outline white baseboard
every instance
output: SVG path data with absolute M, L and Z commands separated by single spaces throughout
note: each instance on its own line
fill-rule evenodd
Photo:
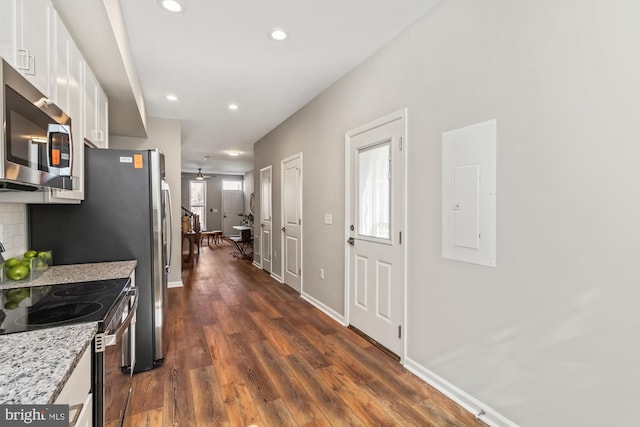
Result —
M 342 325 L 344 325 L 345 320 L 344 316 L 334 310 L 313 297 L 303 292 L 300 297 L 305 300 L 324 313 Z
M 168 282 L 168 288 L 170 288 L 183 287 L 183 283 L 181 280 L 179 281 Z
M 255 267 L 259 269 L 262 269 L 262 265 L 255 260 L 254 260 L 252 264 Z
M 484 404 L 465 392 L 424 367 L 409 357 L 405 357 L 404 364 L 405 368 L 441 392 L 469 412 L 484 422 L 493 427 L 518 427 L 518 425 L 500 414 L 496 411 Z
M 272 272 L 270 275 L 272 278 L 282 284 L 284 282 L 283 278 L 279 276 Z

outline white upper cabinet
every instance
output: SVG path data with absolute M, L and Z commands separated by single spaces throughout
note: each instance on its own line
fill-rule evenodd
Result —
M 109 136 L 108 99 L 106 94 L 100 85 L 98 86 L 97 101 L 97 110 L 98 116 L 97 120 L 98 128 L 101 133 L 103 137 L 101 141 L 101 148 L 109 148 Z
M 50 45 L 52 36 L 51 29 L 52 17 L 55 13 L 50 0 L 15 0 L 15 23 L 16 35 L 14 57 L 14 66 L 25 75 L 28 80 L 32 83 L 42 92 L 48 96 L 51 92 L 51 79 L 53 75 L 50 60 Z
M 83 83 L 84 60 L 80 51 L 58 15 L 54 14 L 52 24 L 55 36 L 52 46 L 52 68 L 55 72 L 56 79 L 52 87 L 51 97 L 57 105 L 71 117 L 73 149 L 72 160 L 73 191 L 56 189 L 51 189 L 52 202 L 56 199 L 68 200 L 82 200 L 84 196 L 83 188 L 84 186 L 83 173 L 84 164 L 83 159 L 84 154 L 83 107 L 84 100 Z
M 43 192 L 0 194 L 0 202 L 39 203 L 60 203 L 77 202 L 84 199 L 83 185 L 84 181 L 84 143 L 101 148 L 108 148 L 108 98 L 52 4 L 51 0 L 0 0 L 0 55 L 71 117 L 73 145 L 73 164 L 72 171 L 74 190 L 51 189 Z
M 2 6 L 0 12 L 0 56 L 12 64 L 14 64 L 15 57 L 14 53 L 15 47 L 15 13 L 16 9 L 15 1 L 11 0 L 3 0 Z
M 92 70 L 85 64 L 84 79 L 84 115 L 85 119 L 84 128 L 85 139 L 89 141 L 97 148 L 108 148 L 108 100 L 105 93 L 99 84 Z

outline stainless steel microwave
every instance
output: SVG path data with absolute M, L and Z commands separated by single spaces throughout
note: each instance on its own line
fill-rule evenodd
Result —
M 54 104 L 17 71 L 10 66 L 4 59 L 0 58 L 0 118 L 2 126 L 0 133 L 0 190 L 11 190 L 34 191 L 47 187 L 66 189 L 73 189 L 71 176 L 73 156 L 70 117 Z

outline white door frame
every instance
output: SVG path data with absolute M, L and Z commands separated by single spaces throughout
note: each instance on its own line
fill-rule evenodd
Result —
M 344 236 L 345 246 L 344 305 L 345 314 L 344 319 L 344 326 L 349 326 L 350 322 L 350 285 L 349 281 L 350 273 L 349 251 L 346 245 L 350 235 L 348 227 L 350 223 L 351 190 L 350 183 L 351 166 L 350 163 L 350 143 L 352 138 L 367 131 L 397 120 L 402 120 L 404 123 L 404 130 L 403 147 L 402 151 L 405 162 L 405 169 L 402 183 L 404 190 L 403 215 L 404 224 L 402 248 L 403 254 L 403 263 L 402 268 L 404 269 L 402 289 L 402 325 L 400 363 L 404 364 L 406 351 L 407 335 L 407 266 L 407 251 L 409 235 L 407 216 L 407 198 L 408 169 L 407 160 L 409 158 L 408 151 L 408 110 L 405 108 L 361 126 L 346 133 L 345 138 L 345 224 Z
M 285 222 L 284 189 L 285 182 L 284 165 L 288 162 L 297 158 L 300 160 L 300 207 L 299 205 L 301 222 L 300 227 L 300 267 L 301 271 L 300 276 L 300 294 L 303 294 L 304 273 L 303 258 L 304 247 L 303 236 L 304 227 L 303 206 L 303 156 L 302 152 L 300 152 L 281 160 L 280 170 L 281 172 L 281 219 L 280 223 L 282 226 Z M 281 245 L 280 249 L 281 255 L 281 272 L 282 282 L 285 283 L 285 233 L 281 231 Z

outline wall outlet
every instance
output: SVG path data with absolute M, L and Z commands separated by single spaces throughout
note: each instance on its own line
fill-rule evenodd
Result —
M 323 268 L 320 268 L 320 279 L 323 280 L 324 280 L 325 276 L 325 272 Z

